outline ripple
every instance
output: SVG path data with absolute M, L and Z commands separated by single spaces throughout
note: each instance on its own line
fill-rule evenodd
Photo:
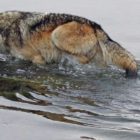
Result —
M 139 95 L 140 87 L 140 79 L 128 79 L 123 76 L 122 72 L 117 69 L 113 68 L 104 69 L 97 69 L 93 66 L 85 65 L 87 66 L 77 66 L 76 69 L 70 69 L 70 71 L 59 70 L 57 65 L 48 65 L 48 67 L 40 67 L 36 66 L 24 61 L 20 61 L 16 60 L 14 62 L 4 61 L 0 60 L 1 65 L 0 88 L 0 109 L 23 112 L 36 115 L 52 121 L 71 125 L 77 125 L 86 128 L 98 129 L 100 131 L 104 130 L 112 132 L 125 132 L 133 134 L 140 132 L 140 93 Z M 86 136 L 82 135 L 80 139 L 94 139 L 94 137 Z

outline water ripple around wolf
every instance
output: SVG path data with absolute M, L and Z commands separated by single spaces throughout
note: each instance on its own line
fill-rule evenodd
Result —
M 5 59 L 0 60 L 1 65 L 0 74 L 0 109 L 17 111 L 29 113 L 38 115 L 50 120 L 54 121 L 61 122 L 68 124 L 75 124 L 81 126 L 99 129 L 109 130 L 117 132 L 118 131 L 124 131 L 130 133 L 139 133 L 140 131 L 140 88 L 140 79 L 128 79 L 121 73 L 123 72 L 116 69 L 112 69 L 103 70 L 87 65 L 82 67 L 80 66 L 73 70 L 58 70 L 58 66 L 55 64 L 50 64 L 46 67 L 36 66 L 27 62 L 23 61 L 5 61 Z M 88 137 L 82 135 L 81 139 L 88 139 Z

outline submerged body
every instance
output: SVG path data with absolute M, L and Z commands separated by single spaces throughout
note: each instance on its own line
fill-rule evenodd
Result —
M 0 50 L 4 52 L 5 51 L 10 52 L 14 56 L 23 59 L 29 60 L 37 64 L 42 64 L 49 63 L 53 61 L 57 62 L 63 59 L 63 57 L 69 55 L 75 59 L 80 63 L 84 64 L 88 63 L 93 62 L 99 65 L 115 65 L 125 70 L 128 76 L 137 76 L 137 65 L 135 60 L 132 54 L 126 50 L 117 43 L 111 39 L 101 27 L 101 26 L 96 23 L 84 18 L 76 16 L 65 14 L 56 14 L 52 13 L 48 14 L 38 13 L 20 12 L 14 11 L 12 12 L 8 12 L 0 13 Z

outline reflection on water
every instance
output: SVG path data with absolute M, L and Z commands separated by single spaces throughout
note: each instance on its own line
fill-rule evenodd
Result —
M 133 135 L 133 139 L 137 139 L 140 134 L 140 79 L 126 79 L 122 71 L 118 71 L 117 69 L 109 68 L 105 70 L 95 69 L 95 67 L 87 65 L 82 67 L 77 65 L 75 69 L 66 70 L 59 70 L 57 64 L 52 64 L 45 66 L 47 67 L 36 66 L 28 62 L 16 60 L 11 61 L 4 57 L 0 61 L 0 67 L 1 65 L 0 74 L 0 109 L 17 111 L 20 112 L 24 112 L 38 115 L 50 120 L 57 122 L 65 123 L 70 125 L 75 124 L 82 127 L 90 129 L 97 129 L 99 132 L 103 130 L 110 131 L 112 134 L 116 132 L 125 132 L 124 135 L 127 139 L 128 138 Z M 85 136 L 81 136 L 80 139 L 83 140 L 94 140 L 94 137 Z M 91 135 L 95 135 L 92 132 Z M 108 139 L 110 137 L 108 134 Z

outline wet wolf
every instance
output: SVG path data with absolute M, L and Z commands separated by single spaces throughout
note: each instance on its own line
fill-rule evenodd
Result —
M 74 59 L 78 62 L 84 64 L 94 62 L 97 64 L 105 66 L 111 65 L 115 65 L 125 70 L 127 76 L 137 76 L 137 64 L 133 55 L 125 49 L 119 44 L 111 39 L 108 34 L 104 31 L 100 25 L 92 21 L 85 18 L 73 15 L 67 14 L 62 14 L 50 13 L 48 14 L 32 12 L 10 11 L 0 13 L 0 48 L 1 52 L 7 52 L 11 53 L 15 57 L 23 59 L 32 61 L 34 63 L 39 64 L 43 64 L 53 62 L 58 62 L 62 60 L 64 56 L 69 56 Z

